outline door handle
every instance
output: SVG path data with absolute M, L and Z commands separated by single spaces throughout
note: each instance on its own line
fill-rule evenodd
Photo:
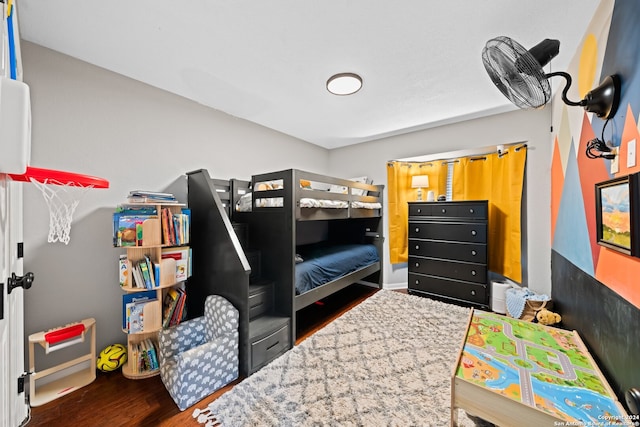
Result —
M 8 286 L 7 289 L 7 293 L 10 294 L 14 288 L 23 287 L 25 290 L 30 288 L 34 280 L 34 275 L 31 271 L 22 276 L 17 276 L 13 272 L 11 276 L 7 281 Z

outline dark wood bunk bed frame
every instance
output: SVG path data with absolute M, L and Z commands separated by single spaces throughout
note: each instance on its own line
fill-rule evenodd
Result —
M 230 300 L 240 312 L 240 375 L 249 375 L 293 346 L 296 336 L 296 317 L 298 311 L 354 283 L 361 283 L 381 288 L 383 258 L 382 209 L 357 209 L 351 207 L 351 201 L 382 203 L 383 186 L 366 184 L 293 169 L 256 175 L 250 180 L 213 180 L 205 169 L 188 173 L 188 204 L 192 213 L 193 276 L 190 280 L 188 309 L 190 316 L 202 314 L 201 302 L 210 294 L 219 294 Z M 295 265 L 296 245 L 302 239 L 306 244 L 321 241 L 335 243 L 373 243 L 377 248 L 380 260 L 299 295 L 295 291 Z M 235 206 L 240 197 L 259 183 L 281 181 L 283 185 L 281 189 L 252 192 L 252 212 L 236 212 Z M 300 199 L 304 197 L 348 201 L 348 209 L 300 208 Z M 300 188 L 300 180 L 348 188 L 347 194 Z M 282 207 L 256 207 L 256 199 L 282 198 Z M 352 195 L 352 189 L 364 190 L 367 195 Z

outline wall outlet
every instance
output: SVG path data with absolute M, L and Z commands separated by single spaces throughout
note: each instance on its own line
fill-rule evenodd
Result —
M 619 172 L 619 149 L 618 147 L 613 147 L 611 153 L 616 155 L 615 156 L 610 162 L 610 172 L 611 174 L 615 174 Z
M 636 164 L 636 140 L 634 139 L 630 140 L 627 144 L 627 167 L 630 168 L 634 167 Z

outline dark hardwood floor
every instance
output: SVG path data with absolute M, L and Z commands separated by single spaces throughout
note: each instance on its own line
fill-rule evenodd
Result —
M 104 373 L 98 371 L 96 380 L 89 385 L 44 405 L 31 409 L 31 419 L 27 426 L 67 427 L 84 426 L 98 427 L 103 426 L 174 426 L 197 425 L 191 415 L 195 407 L 203 408 L 242 380 L 242 378 L 219 390 L 187 410 L 180 412 L 163 385 L 159 376 L 141 380 L 130 380 L 123 377 L 120 371 Z M 297 320 L 297 345 L 313 333 L 375 293 L 377 289 L 359 285 L 353 285 L 323 300 L 321 304 L 312 305 L 299 312 Z

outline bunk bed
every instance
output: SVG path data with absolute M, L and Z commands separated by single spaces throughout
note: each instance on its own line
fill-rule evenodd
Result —
M 382 187 L 293 169 L 276 172 L 254 175 L 250 185 L 253 192 L 235 190 L 236 184 L 232 182 L 233 205 L 237 207 L 241 198 L 251 195 L 250 212 L 243 212 L 236 208 L 231 215 L 235 222 L 248 224 L 251 243 L 261 249 L 263 258 L 262 267 L 264 273 L 282 284 L 281 294 L 275 296 L 282 305 L 291 305 L 293 313 L 350 285 L 362 281 L 381 287 L 382 221 Z M 296 255 L 301 255 L 303 262 L 296 262 Z M 321 277 L 308 277 L 319 271 Z M 306 276 L 311 283 L 300 283 Z M 340 260 L 344 261 L 341 266 L 334 265 Z M 246 188 L 242 182 L 236 187 Z M 333 263 L 325 267 L 323 261 Z
M 193 277 L 189 285 L 199 300 L 209 294 L 219 294 L 230 300 L 240 311 L 241 373 L 245 364 L 245 376 L 260 368 L 251 353 L 258 341 L 269 337 L 268 333 L 277 331 L 281 340 L 286 333 L 285 350 L 291 348 L 296 339 L 296 312 L 356 282 L 380 288 L 382 284 L 382 194 L 383 186 L 336 178 L 294 169 L 253 175 L 250 181 L 232 179 L 228 181 L 212 179 L 205 169 L 188 173 L 188 196 L 192 217 Z M 272 285 L 267 297 L 256 298 L 251 285 L 268 279 Z M 252 317 L 251 312 L 260 311 L 263 303 L 268 309 L 264 312 L 272 326 L 261 326 L 262 332 L 258 334 L 254 323 L 263 317 Z M 265 349 L 281 348 L 274 343 L 265 343 Z

